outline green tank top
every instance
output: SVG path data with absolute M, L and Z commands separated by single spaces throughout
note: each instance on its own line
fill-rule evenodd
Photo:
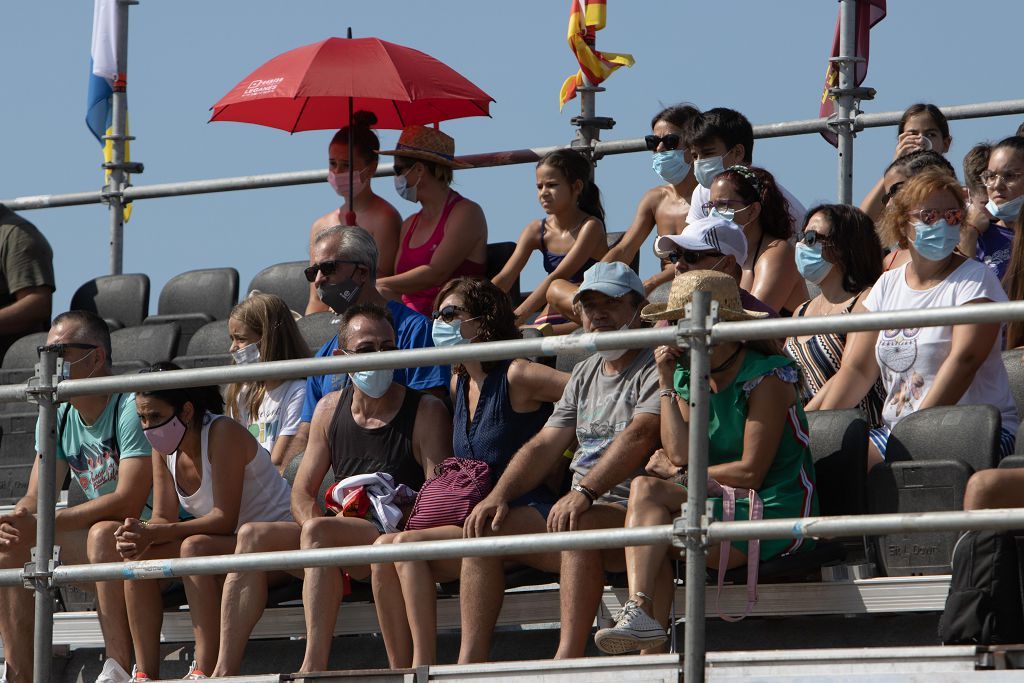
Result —
M 749 396 L 764 377 L 774 376 L 792 385 L 796 402 L 786 411 L 786 422 L 776 455 L 758 493 L 764 502 L 764 519 L 816 516 L 819 512 L 812 459 L 810 453 L 807 420 L 798 397 L 799 376 L 793 359 L 779 355 L 767 356 L 747 348 L 740 369 L 731 384 L 710 395 L 709 416 L 709 466 L 741 460 Z M 762 540 L 761 551 L 762 561 L 778 555 L 814 547 L 812 539 Z M 689 367 L 677 367 L 675 375 L 675 390 L 685 400 L 689 400 Z M 737 499 L 736 520 L 750 519 L 746 499 Z M 721 519 L 721 499 L 713 499 L 716 518 Z M 746 554 L 746 542 L 735 542 L 734 546 Z

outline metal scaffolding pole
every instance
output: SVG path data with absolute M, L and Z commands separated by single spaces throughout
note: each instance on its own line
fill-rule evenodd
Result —
M 113 86 L 112 101 L 112 129 L 110 134 L 103 137 L 112 141 L 111 161 L 103 166 L 110 170 L 109 183 L 106 194 L 110 216 L 110 252 L 109 256 L 110 272 L 115 275 L 123 273 L 123 235 L 125 211 L 125 200 L 122 194 L 126 185 L 125 162 L 126 158 L 125 149 L 128 138 L 126 122 L 127 114 L 127 55 L 129 4 L 137 4 L 137 0 L 119 0 L 115 3 L 116 59 L 116 75 Z
M 710 324 L 713 320 L 712 306 L 709 292 L 695 291 L 690 308 L 690 332 L 694 335 L 687 339 L 690 351 L 690 375 L 688 463 L 688 489 L 684 512 L 686 519 L 686 593 L 684 647 L 684 680 L 690 683 L 702 683 L 705 675 L 705 611 L 706 547 L 704 531 L 708 522 L 705 509 L 707 494 L 709 396 L 710 348 Z
M 836 116 L 835 127 L 838 139 L 838 178 L 837 201 L 842 204 L 852 204 L 854 118 L 856 114 L 856 100 L 852 91 L 855 84 L 856 20 L 857 0 L 840 0 L 840 35 L 839 56 L 834 60 L 838 62 L 839 79 L 836 100 Z
M 33 677 L 34 683 L 48 683 L 51 679 L 53 622 L 52 571 L 54 567 L 56 432 L 56 409 L 54 385 L 57 356 L 56 351 L 46 350 L 41 353 L 39 362 L 36 367 L 36 386 L 31 390 L 39 407 L 40 454 L 38 456 L 37 481 L 36 541 L 33 562 L 25 567 L 25 579 L 35 590 Z

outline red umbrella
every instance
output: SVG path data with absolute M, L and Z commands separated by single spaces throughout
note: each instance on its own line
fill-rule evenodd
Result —
M 329 38 L 323 41 L 291 50 L 272 59 L 245 78 L 212 107 L 211 121 L 234 121 L 259 124 L 292 132 L 322 129 L 336 129 L 347 125 L 352 110 L 366 110 L 375 113 L 380 127 L 398 129 L 414 124 L 430 124 L 452 119 L 473 116 L 489 116 L 489 105 L 494 99 L 451 68 L 423 52 L 375 38 Z

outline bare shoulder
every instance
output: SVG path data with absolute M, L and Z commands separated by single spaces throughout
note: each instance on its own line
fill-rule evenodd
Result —
M 451 415 L 442 400 L 431 394 L 423 392 L 421 396 L 419 404 L 417 408 L 417 422 L 424 418 L 436 424 L 441 423 L 451 423 Z
M 340 391 L 332 391 L 325 395 L 317 402 L 313 417 L 313 422 L 321 421 L 325 419 L 329 419 L 333 414 L 339 402 L 341 393 Z

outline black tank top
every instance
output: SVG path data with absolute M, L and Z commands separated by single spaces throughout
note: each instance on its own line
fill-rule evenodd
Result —
M 398 412 L 386 426 L 372 429 L 359 426 L 352 417 L 352 402 L 353 388 L 351 383 L 343 389 L 333 416 L 330 429 L 331 460 L 336 483 L 352 475 L 385 472 L 393 476 L 396 484 L 404 484 L 418 491 L 424 483 L 424 473 L 421 465 L 416 462 L 413 451 L 413 430 L 418 407 L 422 394 L 417 390 L 406 388 L 402 404 Z

